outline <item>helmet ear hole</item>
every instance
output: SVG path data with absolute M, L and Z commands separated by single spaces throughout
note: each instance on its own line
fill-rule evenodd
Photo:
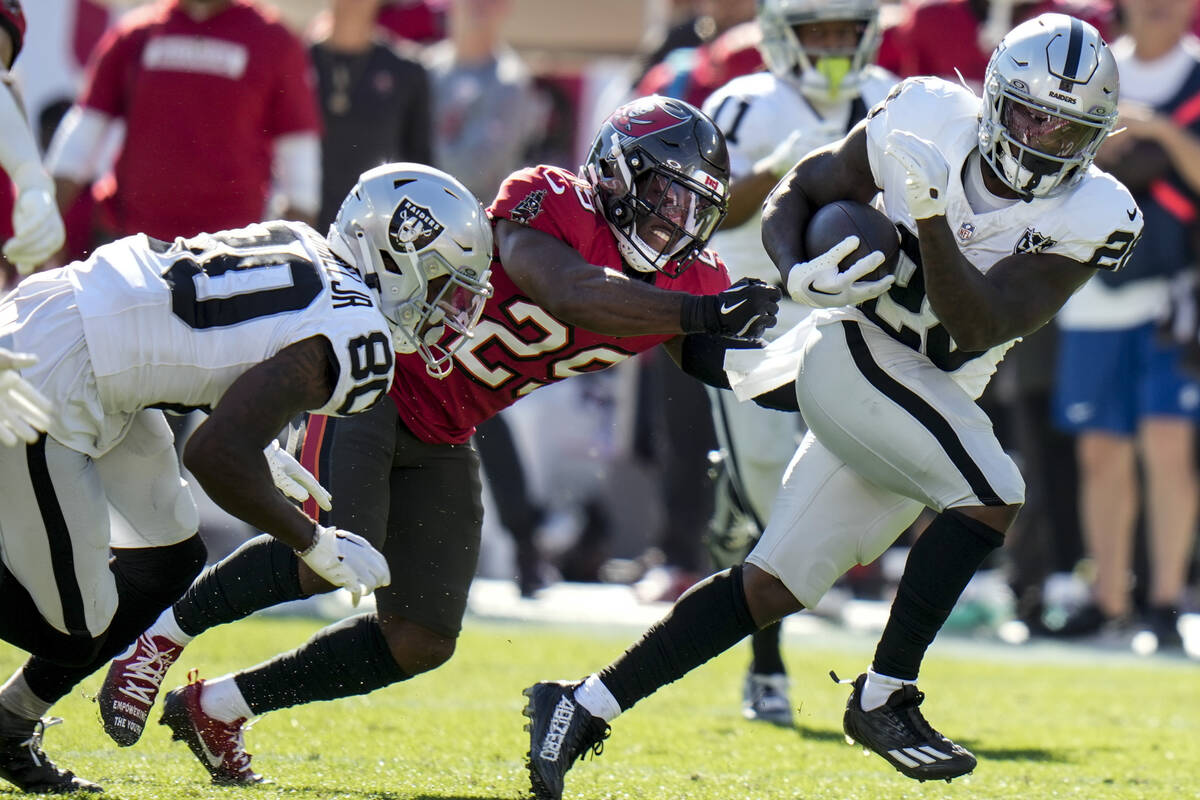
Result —
M 390 254 L 385 250 L 380 249 L 379 252 L 384 268 L 387 272 L 399 275 L 403 275 L 403 271 Z

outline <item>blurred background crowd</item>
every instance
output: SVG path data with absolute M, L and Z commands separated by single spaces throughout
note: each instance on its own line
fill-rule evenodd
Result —
M 165 239 L 280 217 L 303 220 L 324 230 L 359 173 L 386 160 L 431 163 L 461 179 L 487 204 L 510 172 L 537 162 L 577 168 L 600 120 L 628 97 L 657 91 L 699 104 L 729 80 L 764 68 L 754 0 L 307 0 L 29 0 L 29 39 L 14 71 L 34 130 L 39 133 L 68 227 L 68 247 L 49 267 L 84 257 L 96 244 L 139 231 Z M 1012 351 L 982 401 L 1027 478 L 1028 501 L 1014 534 L 958 613 L 964 627 L 1018 618 L 1033 635 L 1122 638 L 1147 627 L 1163 650 L 1180 650 L 1177 616 L 1197 609 L 1197 456 L 1193 435 L 1200 410 L 1200 351 L 1194 295 L 1200 182 L 1200 59 L 1195 0 L 896 0 L 882 4 L 878 63 L 898 76 L 933 74 L 979 87 L 990 51 L 1014 24 L 1048 10 L 1066 11 L 1099 27 L 1122 62 L 1121 134 L 1103 148 L 1097 161 L 1127 183 L 1144 209 L 1147 230 L 1136 258 L 1123 271 L 1096 278 L 1065 308 L 1060 318 Z M 711 568 L 705 541 L 725 524 L 709 454 L 719 449 L 704 389 L 656 354 L 538 391 L 487 424 L 476 436 L 488 484 L 482 576 L 512 580 L 525 598 L 560 580 L 629 583 L 645 601 L 671 600 Z M 852 571 L 830 599 L 886 599 L 900 556 Z M 210 558 L 217 559 L 251 533 L 201 499 Z M 1078 386 L 1129 398 L 1098 414 Z M 1111 371 L 1091 370 L 1093 353 L 1120 352 Z M 10 219 L 11 198 L 0 185 L 0 222 Z M 2 263 L 0 288 L 16 283 L 15 271 Z

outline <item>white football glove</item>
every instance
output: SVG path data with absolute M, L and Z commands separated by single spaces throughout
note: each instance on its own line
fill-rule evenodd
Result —
M 390 572 L 385 558 L 364 538 L 356 534 L 335 528 L 316 524 L 314 541 L 309 548 L 297 554 L 313 572 L 329 583 L 351 592 L 353 605 L 357 606 L 361 597 L 390 582 Z
M 12 352 L 0 347 L 0 444 L 7 447 L 14 447 L 21 441 L 31 444 L 37 441 L 41 432 L 45 431 L 50 422 L 53 406 L 38 390 L 21 377 L 18 370 L 37 363 L 37 357 L 29 354 Z
M 859 246 L 858 236 L 848 236 L 832 248 L 808 261 L 794 264 L 788 274 L 787 287 L 789 294 L 794 301 L 817 308 L 833 308 L 858 304 L 882 294 L 890 288 L 895 279 L 894 275 L 888 275 L 878 280 L 858 283 L 859 280 L 880 266 L 886 258 L 881 251 L 873 251 L 856 262 L 843 272 L 839 272 L 839 263 Z
M 320 508 L 326 511 L 331 510 L 331 495 L 317 480 L 313 475 L 280 446 L 277 441 L 273 441 L 264 451 L 273 480 L 277 488 L 286 496 L 299 502 L 304 502 L 311 496 Z
M 56 204 L 53 185 L 41 170 L 40 165 L 24 165 L 13 178 L 19 192 L 14 206 L 12 219 L 14 235 L 3 247 L 3 254 L 17 269 L 20 274 L 25 275 L 59 251 L 63 245 L 65 237 L 64 226 Z
M 884 153 L 897 161 L 906 173 L 904 192 L 908 207 L 916 221 L 946 214 L 946 189 L 949 178 L 949 167 L 941 151 L 931 142 L 906 131 L 894 130 L 888 134 Z

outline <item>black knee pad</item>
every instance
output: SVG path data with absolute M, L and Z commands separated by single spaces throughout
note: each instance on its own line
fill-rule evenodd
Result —
M 118 591 L 122 598 L 129 596 L 163 609 L 180 597 L 199 573 L 205 563 L 206 548 L 198 534 L 174 545 L 150 548 L 130 548 L 114 549 L 111 567 L 117 583 Z

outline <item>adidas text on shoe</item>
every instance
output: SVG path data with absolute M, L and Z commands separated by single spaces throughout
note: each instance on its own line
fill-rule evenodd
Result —
M 143 634 L 125 651 L 114 658 L 110 665 L 104 681 L 96 697 L 105 732 L 120 746 L 129 746 L 137 742 L 141 735 L 166 673 L 182 652 L 184 647 L 165 637 Z
M 25 720 L 0 709 L 0 778 L 31 794 L 66 794 L 78 792 L 102 792 L 103 788 L 97 784 L 75 776 L 71 771 L 61 769 L 50 760 L 42 750 L 42 741 L 45 728 L 61 723 L 62 719 L 57 717 L 35 720 Z
M 564 776 L 576 759 L 582 759 L 590 750 L 595 756 L 600 754 L 611 729 L 604 720 L 594 717 L 584 708 L 574 701 L 574 693 L 577 683 L 558 681 L 554 682 L 541 682 L 524 690 L 523 694 L 530 700 L 522 712 L 530 721 L 524 727 L 530 734 L 530 747 L 527 764 L 531 780 L 532 796 L 537 800 L 561 800 L 564 786 Z
M 245 751 L 244 742 L 245 718 L 226 723 L 205 714 L 200 703 L 204 680 L 193 680 L 189 684 L 166 695 L 160 724 L 166 725 L 172 732 L 172 739 L 184 742 L 211 777 L 212 783 L 219 785 L 250 785 L 268 782 L 251 768 L 251 754 Z
M 792 727 L 794 723 L 792 710 L 788 694 L 789 681 L 785 674 L 766 675 L 749 672 L 746 677 L 743 695 L 743 715 L 747 720 L 765 722 L 785 727 Z
M 843 719 L 844 731 L 847 737 L 879 755 L 905 776 L 919 781 L 944 779 L 948 782 L 972 771 L 978 762 L 973 755 L 938 732 L 925 720 L 919 709 L 925 695 L 910 683 L 893 692 L 884 705 L 870 711 L 862 710 L 860 699 L 867 676 L 864 672 L 854 682 Z M 842 683 L 832 671 L 835 682 Z

